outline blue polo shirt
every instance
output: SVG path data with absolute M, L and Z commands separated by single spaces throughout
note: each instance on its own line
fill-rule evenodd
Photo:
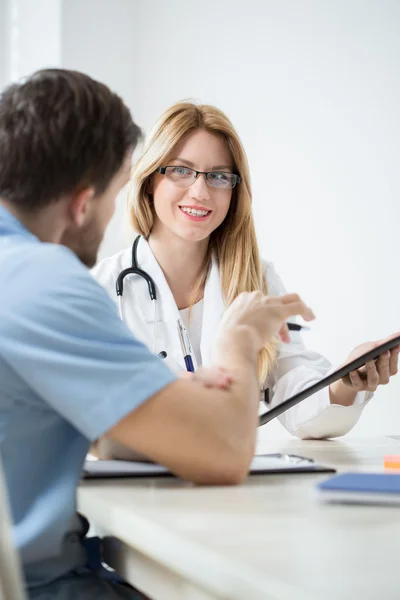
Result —
M 82 540 L 86 530 L 76 511 L 76 491 L 85 457 L 91 443 L 146 400 L 173 381 L 175 377 L 162 362 L 137 341 L 118 316 L 114 303 L 72 252 L 65 247 L 41 242 L 4 208 L 0 206 L 0 447 L 11 506 L 16 543 L 20 551 L 29 588 L 38 586 L 85 565 L 86 557 Z

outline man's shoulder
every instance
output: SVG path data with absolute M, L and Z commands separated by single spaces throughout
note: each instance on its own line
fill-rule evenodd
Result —
M 1 253 L 0 261 L 4 267 L 9 267 L 16 275 L 21 270 L 27 272 L 34 272 L 41 271 L 43 267 L 48 268 L 52 268 L 55 272 L 57 264 L 65 268 L 82 270 L 86 269 L 74 253 L 66 247 L 60 244 L 46 243 L 37 241 L 33 242 L 29 239 L 22 238 L 16 242 L 4 245 L 4 252 Z
M 26 287 L 28 283 L 31 292 L 55 289 L 57 285 L 66 285 L 70 281 L 76 278 L 80 280 L 86 280 L 91 281 L 89 270 L 70 249 L 60 244 L 40 243 L 33 245 L 25 251 L 21 262 L 21 256 L 16 257 L 16 261 L 20 262 L 19 269 L 15 272 L 21 275 L 18 277 L 20 286 Z M 22 276 L 26 278 L 25 284 Z
M 43 243 L 20 244 L 10 248 L 4 261 L 4 269 L 0 267 L 0 286 L 4 291 L 2 295 L 2 310 L 11 314 L 25 315 L 34 313 L 39 306 L 44 310 L 53 308 L 58 304 L 80 296 L 87 295 L 93 287 L 99 290 L 99 287 L 90 275 L 89 271 L 72 251 L 62 245 Z
M 65 268 L 70 272 L 84 273 L 88 274 L 88 269 L 78 258 L 74 252 L 62 244 L 44 243 L 35 244 L 35 258 L 40 264 L 55 268 L 58 264 L 59 265 Z

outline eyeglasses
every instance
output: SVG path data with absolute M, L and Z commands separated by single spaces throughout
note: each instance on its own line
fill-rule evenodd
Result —
M 161 174 L 166 176 L 170 180 L 174 182 L 178 186 L 184 188 L 191 186 L 200 175 L 204 175 L 207 184 L 212 187 L 222 189 L 233 188 L 242 181 L 241 180 L 240 176 L 235 173 L 214 171 L 210 172 L 203 172 L 182 166 L 167 166 L 165 167 L 159 167 L 156 171 Z

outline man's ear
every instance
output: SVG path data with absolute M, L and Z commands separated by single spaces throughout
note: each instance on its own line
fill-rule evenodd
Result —
M 87 215 L 90 211 L 92 202 L 91 202 L 95 195 L 95 191 L 93 187 L 88 187 L 75 194 L 71 196 L 69 204 L 69 212 L 72 220 L 76 226 L 81 227 L 85 222 L 87 218 Z

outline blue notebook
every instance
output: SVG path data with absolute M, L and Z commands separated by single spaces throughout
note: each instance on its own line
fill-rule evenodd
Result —
M 400 474 L 392 473 L 347 473 L 334 476 L 318 484 L 318 487 L 322 497 L 327 501 L 344 503 L 383 504 L 400 505 Z

